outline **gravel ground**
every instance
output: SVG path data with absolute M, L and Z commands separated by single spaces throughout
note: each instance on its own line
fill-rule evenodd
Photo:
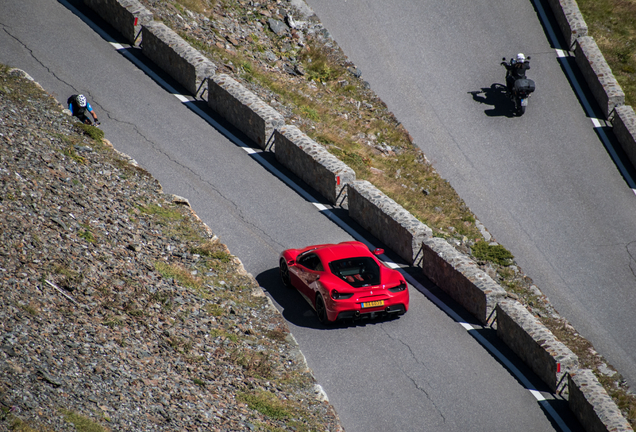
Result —
M 189 208 L 186 200 L 162 193 L 159 182 L 100 137 L 100 129 L 80 126 L 52 98 L 19 71 L 0 69 L 0 337 L 0 430 L 97 431 L 101 430 L 170 431 L 178 430 L 253 431 L 342 431 L 338 417 L 314 379 L 284 321 L 243 266 Z

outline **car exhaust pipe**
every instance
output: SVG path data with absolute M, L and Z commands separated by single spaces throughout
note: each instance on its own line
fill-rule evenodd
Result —
M 355 311 L 355 318 L 359 318 L 360 314 L 360 311 Z

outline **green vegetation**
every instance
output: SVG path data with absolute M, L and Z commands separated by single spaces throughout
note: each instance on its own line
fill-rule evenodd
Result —
M 577 3 L 587 25 L 589 35 L 593 37 L 603 54 L 617 80 L 625 93 L 627 105 L 636 105 L 636 25 L 636 2 L 628 0 L 577 0 Z
M 171 278 L 177 281 L 183 286 L 194 289 L 198 291 L 202 290 L 203 283 L 201 279 L 195 276 L 188 270 L 179 264 L 171 264 L 161 261 L 155 262 L 155 270 L 165 278 Z
M 101 143 L 104 136 L 104 132 L 98 127 L 81 123 L 77 123 L 77 125 L 82 131 L 97 143 Z
M 75 428 L 78 432 L 106 432 L 110 429 L 105 428 L 99 424 L 92 420 L 86 417 L 74 412 L 66 410 L 62 410 L 64 415 L 64 419 L 68 422 L 73 424 Z
M 501 245 L 491 245 L 484 241 L 479 241 L 474 244 L 471 249 L 474 257 L 479 260 L 492 262 L 501 266 L 510 266 L 513 262 L 514 256 Z
M 273 367 L 267 353 L 261 352 L 257 352 L 246 350 L 234 350 L 230 356 L 230 360 L 242 367 L 248 376 L 254 376 L 262 378 L 272 378 Z
M 237 398 L 238 400 L 247 404 L 251 408 L 273 419 L 286 419 L 292 416 L 291 410 L 287 403 L 279 399 L 272 393 L 265 391 L 260 391 L 252 393 L 240 393 Z

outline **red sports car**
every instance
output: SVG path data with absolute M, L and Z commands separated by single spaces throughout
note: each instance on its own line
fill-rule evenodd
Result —
M 337 244 L 328 244 L 309 246 L 302 249 L 288 249 L 281 253 L 279 262 L 281 278 L 285 286 L 296 288 L 315 310 L 321 323 L 326 324 L 339 320 L 397 314 L 401 315 L 407 312 L 409 304 L 409 294 L 405 280 L 399 271 L 389 268 L 374 256 L 384 253 L 383 249 L 376 249 L 372 252 L 361 242 L 351 241 Z

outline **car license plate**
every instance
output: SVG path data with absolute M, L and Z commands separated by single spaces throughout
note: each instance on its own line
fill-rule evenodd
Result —
M 528 99 L 521 99 L 521 106 L 527 106 L 528 104 Z
M 380 301 L 365 302 L 361 304 L 362 309 L 363 308 L 367 308 L 383 306 L 384 304 L 384 300 L 378 300 Z

